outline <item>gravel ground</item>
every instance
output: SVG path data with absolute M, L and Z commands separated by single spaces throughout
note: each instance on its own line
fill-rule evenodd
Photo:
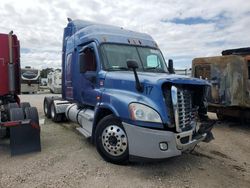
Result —
M 56 124 L 44 117 L 42 110 L 42 105 L 44 94 L 36 95 L 21 95 L 22 101 L 29 101 L 33 105 L 38 107 L 41 119 L 45 119 L 44 123 L 41 127 L 41 132 L 42 152 L 11 157 L 7 141 L 0 143 L 0 188 L 13 187 L 100 187 L 204 187 L 250 187 L 250 126 L 227 122 L 223 123 L 217 123 L 213 131 L 215 138 L 210 144 L 203 143 L 199 144 L 192 153 L 185 153 L 180 156 L 168 159 L 162 162 L 152 163 L 134 163 L 123 166 L 114 165 L 103 161 L 92 144 L 75 130 L 73 124 L 65 123 Z M 216 118 L 215 114 L 210 114 L 210 118 Z

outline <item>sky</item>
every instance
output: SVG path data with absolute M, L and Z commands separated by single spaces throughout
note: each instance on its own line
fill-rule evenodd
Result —
M 67 16 L 73 19 L 81 19 L 106 24 L 119 26 L 127 29 L 146 33 L 152 36 L 158 44 L 166 60 L 173 59 L 175 68 L 187 68 L 191 67 L 192 59 L 196 57 L 203 57 L 220 55 L 222 50 L 233 48 L 246 47 L 250 47 L 250 0 L 158 0 L 156 1 L 144 0 L 56 0 L 1 0 L 0 7 L 0 33 L 7 33 L 12 30 L 18 36 L 21 46 L 21 67 L 30 66 L 41 69 L 49 67 L 58 68 L 61 66 L 61 57 L 63 29 L 67 24 Z

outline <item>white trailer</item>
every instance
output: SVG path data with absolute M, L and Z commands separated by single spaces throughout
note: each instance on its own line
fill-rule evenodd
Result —
M 39 88 L 40 71 L 37 69 L 32 68 L 29 66 L 26 67 L 21 69 L 21 93 L 37 93 Z
M 55 71 L 49 73 L 47 77 L 48 79 L 48 88 L 49 88 L 51 93 L 56 93 L 60 94 L 61 92 L 62 86 L 61 88 L 62 82 L 61 70 L 60 69 L 56 69 Z

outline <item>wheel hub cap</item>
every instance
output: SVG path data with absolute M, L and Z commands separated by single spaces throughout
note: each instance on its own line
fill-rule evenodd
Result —
M 110 136 L 108 140 L 108 143 L 112 146 L 116 146 L 118 141 L 116 137 L 114 136 Z
M 105 150 L 111 155 L 115 156 L 119 156 L 123 154 L 126 150 L 128 146 L 127 139 L 127 137 L 125 133 L 120 127 L 115 125 L 112 125 L 107 127 L 103 130 L 102 137 L 102 144 Z

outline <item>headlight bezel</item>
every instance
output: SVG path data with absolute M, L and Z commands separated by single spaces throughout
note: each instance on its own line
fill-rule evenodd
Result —
M 160 115 L 156 110 L 149 106 L 141 103 L 135 102 L 133 102 L 129 104 L 128 109 L 129 107 L 130 118 L 131 120 L 136 121 L 156 123 L 162 123 L 162 120 Z

